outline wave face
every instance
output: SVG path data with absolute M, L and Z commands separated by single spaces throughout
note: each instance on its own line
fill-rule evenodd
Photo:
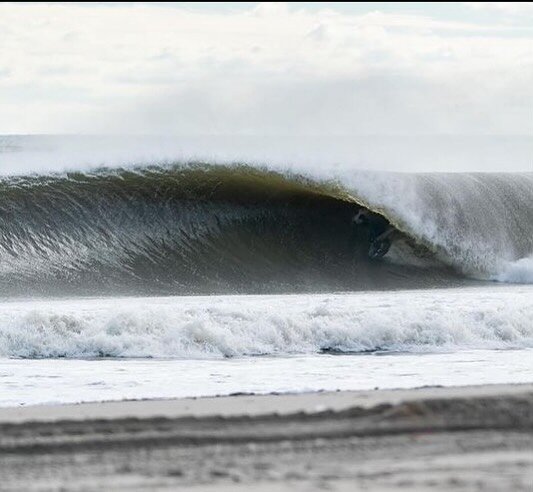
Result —
M 57 295 L 245 293 L 264 293 L 425 287 L 461 283 L 465 277 L 528 282 L 529 257 L 533 256 L 533 174 L 425 174 L 353 173 L 342 178 L 298 172 L 289 174 L 257 167 L 198 163 L 110 169 L 49 175 L 4 178 L 0 182 L 0 288 L 4 296 Z M 367 228 L 354 226 L 352 218 L 361 205 L 382 215 L 397 229 L 391 250 L 380 260 L 369 259 L 370 236 Z

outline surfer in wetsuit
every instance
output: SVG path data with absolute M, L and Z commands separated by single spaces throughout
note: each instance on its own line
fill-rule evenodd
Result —
M 369 257 L 374 258 L 381 258 L 388 252 L 392 243 L 391 239 L 391 235 L 395 230 L 383 216 L 369 211 L 361 207 L 352 219 L 355 224 L 360 225 L 367 225 L 369 230 L 370 247 L 368 253 Z

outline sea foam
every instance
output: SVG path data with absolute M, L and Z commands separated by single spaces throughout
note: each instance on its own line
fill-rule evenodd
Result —
M 531 322 L 533 307 L 532 287 L 494 286 L 495 287 L 328 295 L 171 297 L 18 302 L 10 302 L 0 305 L 0 356 L 33 358 L 152 357 L 191 358 L 213 358 L 255 355 L 278 355 L 329 352 L 430 352 L 463 349 L 500 349 L 533 347 L 533 326 Z
M 527 258 L 523 258 L 517 261 L 508 263 L 503 267 L 501 272 L 495 276 L 495 280 L 510 283 L 520 283 L 529 284 L 533 283 L 533 257 L 529 257 Z

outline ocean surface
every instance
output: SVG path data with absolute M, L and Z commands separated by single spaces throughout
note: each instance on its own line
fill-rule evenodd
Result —
M 268 146 L 256 139 L 227 140 L 119 139 L 88 137 L 34 137 L 0 136 L 0 406 L 137 398 L 156 398 L 258 392 L 381 388 L 533 381 L 533 171 L 531 138 L 421 141 L 358 139 L 332 142 L 330 155 L 309 144 L 301 151 L 301 140 Z M 392 245 L 383 257 L 371 258 L 372 229 L 352 221 L 359 209 L 389 225 Z M 419 168 L 436 169 L 453 159 L 474 163 L 466 172 L 419 172 Z M 500 164 L 506 153 L 514 155 L 514 167 Z M 404 152 L 416 147 L 410 168 Z M 483 161 L 491 172 L 477 172 Z M 435 166 L 422 165 L 436 155 Z

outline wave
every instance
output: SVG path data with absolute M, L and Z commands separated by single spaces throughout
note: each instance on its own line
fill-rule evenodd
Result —
M 533 257 L 528 257 L 512 262 L 508 262 L 495 277 L 496 280 L 508 283 L 516 283 L 533 284 Z
M 523 261 L 518 269 L 509 266 L 533 255 L 533 174 L 406 174 L 355 172 L 338 176 L 317 172 L 284 172 L 272 168 L 234 164 L 180 163 L 57 174 L 7 177 L 0 180 L 0 288 L 3 295 L 150 294 L 259 293 L 357 290 L 424 287 L 462 283 L 467 278 L 531 282 L 530 262 Z M 352 219 L 360 206 L 382 217 L 395 229 L 393 245 L 382 259 L 368 258 L 372 236 L 367 227 L 354 225 Z
M 254 355 L 280 355 L 325 352 L 329 353 L 406 352 L 420 353 L 464 349 L 512 349 L 533 347 L 533 327 L 530 316 L 533 306 L 530 287 L 495 287 L 488 288 L 437 289 L 418 291 L 280 296 L 199 296 L 158 298 L 100 299 L 67 301 L 11 302 L 0 304 L 0 356 L 32 358 L 65 357 L 70 358 L 125 357 L 215 358 Z

